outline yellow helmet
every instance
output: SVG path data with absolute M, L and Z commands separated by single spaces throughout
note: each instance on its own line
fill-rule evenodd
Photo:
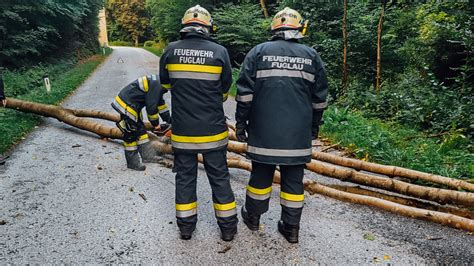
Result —
M 280 30 L 284 30 L 293 29 L 302 31 L 303 35 L 306 33 L 306 29 L 308 24 L 308 20 L 304 21 L 300 13 L 288 7 L 286 7 L 274 16 L 271 25 L 271 31 Z
M 200 5 L 196 5 L 196 6 L 189 8 L 185 13 L 182 19 L 182 25 L 194 24 L 198 24 L 204 26 L 211 27 L 212 29 L 213 25 L 213 21 L 210 14 L 206 9 L 201 7 Z

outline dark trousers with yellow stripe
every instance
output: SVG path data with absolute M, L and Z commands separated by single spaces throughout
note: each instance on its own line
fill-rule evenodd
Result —
M 121 115 L 121 120 L 125 120 L 125 121 L 129 126 L 129 128 L 134 129 L 130 132 L 124 132 L 123 138 L 125 149 L 130 151 L 137 150 L 137 145 L 145 144 L 145 143 L 149 142 L 149 137 L 145 128 L 145 126 L 141 118 L 136 122 L 132 120 L 128 117 L 124 115 Z
M 304 188 L 303 183 L 304 165 L 280 165 L 281 181 L 280 203 L 282 207 L 281 219 L 286 223 L 292 225 L 299 225 L 302 213 L 304 201 Z M 271 194 L 273 178 L 276 167 L 276 165 L 264 164 L 252 161 L 252 170 L 250 180 L 247 187 L 247 191 L 245 207 L 249 215 L 254 215 L 259 216 L 269 210 L 269 202 Z
M 236 232 L 238 219 L 237 218 L 236 205 L 234 195 L 230 185 L 230 177 L 226 160 L 226 149 L 222 149 L 213 151 L 202 153 L 205 169 L 211 186 L 215 212 L 218 224 L 222 231 L 231 232 Z M 174 157 L 174 170 L 176 173 L 176 211 L 177 223 L 181 231 L 190 232 L 194 230 L 197 222 L 197 194 L 196 194 L 198 162 L 197 153 L 175 152 Z

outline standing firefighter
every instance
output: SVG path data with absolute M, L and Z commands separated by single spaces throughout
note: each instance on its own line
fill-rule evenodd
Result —
M 298 43 L 305 33 L 307 25 L 298 12 L 289 8 L 285 8 L 274 16 L 271 26 L 273 40 L 256 46 L 248 53 L 242 66 L 240 76 L 237 82 L 236 134 L 239 141 L 246 142 L 248 136 L 247 157 L 252 160 L 252 171 L 247 190 L 246 202 L 242 210 L 243 220 L 250 230 L 256 231 L 259 227 L 260 216 L 268 210 L 273 178 L 275 169 L 279 164 L 282 178 L 281 182 L 280 203 L 282 207 L 281 219 L 278 223 L 278 231 L 291 243 L 297 243 L 301 215 L 304 202 L 303 172 L 305 163 L 309 162 L 311 158 L 312 139 L 317 138 L 323 112 L 326 107 L 327 81 L 323 63 L 318 54 L 314 49 Z
M 204 166 L 211 186 L 216 218 L 221 231 L 221 238 L 226 241 L 232 241 L 237 230 L 237 216 L 234 195 L 229 182 L 230 178 L 226 161 L 226 150 L 228 142 L 228 131 L 222 104 L 226 99 L 232 80 L 230 60 L 226 49 L 213 41 L 210 37 L 210 33 L 213 28 L 212 20 L 209 12 L 198 5 L 187 10 L 182 20 L 181 40 L 169 44 L 160 60 L 160 77 L 164 88 L 170 88 L 172 95 L 173 129 L 171 138 L 174 155 L 174 169 L 176 173 L 176 216 L 182 239 L 190 239 L 197 223 L 197 197 L 196 193 L 197 177 L 198 153 L 202 153 Z
M 161 132 L 170 128 L 171 116 L 162 95 L 167 91 L 162 90 L 158 75 L 147 75 L 139 78 L 122 89 L 111 105 L 121 116 L 121 121 L 117 123 L 117 127 L 122 131 L 124 136 L 125 156 L 128 168 L 140 171 L 144 171 L 146 167 L 141 163 L 140 154 L 143 162 L 152 162 L 156 160 L 156 152 L 151 146 L 142 118 L 141 111 L 145 106 L 150 123 L 155 127 L 154 131 Z M 160 126 L 159 121 L 159 114 L 165 123 Z

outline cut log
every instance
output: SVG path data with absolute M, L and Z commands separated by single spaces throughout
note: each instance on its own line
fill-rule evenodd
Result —
M 474 232 L 474 220 L 469 219 L 451 214 L 411 207 L 385 200 L 373 197 L 345 192 L 325 186 L 324 186 L 313 181 L 306 181 L 305 186 L 306 190 L 315 193 L 323 195 L 339 200 L 357 204 L 372 206 L 390 212 L 408 217 L 430 221 L 455 228 L 462 229 L 472 232 Z
M 329 187 L 346 192 L 379 198 L 400 204 L 413 207 L 442 212 L 449 213 L 460 216 L 465 218 L 474 219 L 474 212 L 464 209 L 448 206 L 444 206 L 427 202 L 412 198 L 409 198 L 392 195 L 387 194 L 362 188 L 358 186 L 356 187 L 352 186 L 338 185 L 326 185 Z

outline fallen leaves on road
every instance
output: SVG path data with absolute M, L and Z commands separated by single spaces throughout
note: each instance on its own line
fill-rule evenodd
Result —
M 230 250 L 231 248 L 231 246 L 225 246 L 223 250 L 218 251 L 218 253 L 223 254 Z
M 371 241 L 375 240 L 374 234 L 373 236 L 371 233 L 365 233 L 363 236 L 364 239 L 367 240 Z
M 430 236 L 426 238 L 428 239 L 426 240 L 440 240 L 444 238 L 442 237 L 434 237 Z
M 147 201 L 147 199 L 145 195 L 143 194 L 145 193 L 139 193 L 139 195 L 146 203 Z
M 81 146 L 83 145 L 76 144 L 71 146 L 73 148 L 83 147 Z
M 4 225 L 8 223 L 7 222 L 6 220 L 0 220 L 0 225 Z

